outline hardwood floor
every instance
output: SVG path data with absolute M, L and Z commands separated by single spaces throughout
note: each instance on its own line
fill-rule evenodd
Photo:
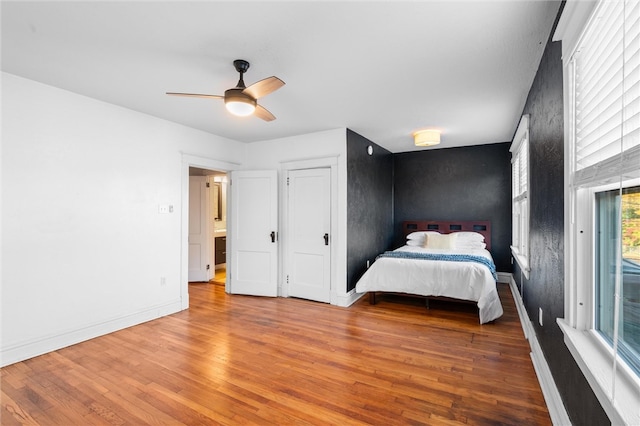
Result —
M 491 324 L 478 325 L 477 309 L 472 305 L 432 302 L 428 311 L 419 299 L 384 296 L 372 307 L 365 297 L 348 309 L 297 299 L 226 296 L 223 286 L 204 283 L 189 285 L 191 309 L 2 368 L 1 373 L 1 425 L 28 424 L 52 425 L 227 424 L 319 424 L 540 425 L 551 424 L 508 286 L 498 284 L 506 315 Z
M 209 281 L 212 283 L 224 285 L 226 280 L 226 269 L 216 269 L 214 275 L 214 277 Z

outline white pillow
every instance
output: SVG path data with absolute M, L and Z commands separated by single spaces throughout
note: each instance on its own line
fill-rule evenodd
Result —
M 417 232 L 410 233 L 407 237 L 407 245 L 412 246 L 416 246 L 423 247 L 425 243 L 425 239 L 427 235 L 432 234 L 440 234 L 436 231 L 415 231 Z
M 461 241 L 458 239 L 455 244 L 455 248 L 458 249 L 485 249 L 487 245 L 483 242 L 473 241 Z
M 448 234 L 441 234 L 437 233 L 427 235 L 425 241 L 424 248 L 437 249 L 451 249 L 455 248 L 455 244 L 457 237 L 456 233 Z
M 407 237 L 407 240 L 418 240 L 422 241 L 427 234 L 431 234 L 433 233 L 440 234 L 436 231 L 418 231 L 410 233 Z
M 454 233 L 458 235 L 457 240 L 461 241 L 484 242 L 485 239 L 483 235 L 479 233 L 475 232 L 474 232 L 463 231 Z

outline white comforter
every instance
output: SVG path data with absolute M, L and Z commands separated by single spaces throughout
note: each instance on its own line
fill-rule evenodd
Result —
M 441 296 L 458 299 L 476 301 L 479 309 L 480 323 L 485 323 L 500 317 L 503 313 L 494 278 L 488 267 L 480 263 L 474 262 L 442 261 L 381 257 L 375 261 L 360 279 L 356 286 L 356 292 L 361 293 L 372 291 L 380 291 L 404 293 L 428 296 Z M 426 249 L 421 247 L 403 246 L 395 251 L 404 251 L 430 253 L 459 254 L 466 254 L 485 257 L 492 260 L 491 254 L 485 249 L 459 250 Z

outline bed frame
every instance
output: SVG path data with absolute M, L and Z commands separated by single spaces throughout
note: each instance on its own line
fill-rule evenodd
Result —
M 403 235 L 406 239 L 406 236 L 413 232 L 420 231 L 436 231 L 445 234 L 462 231 L 467 231 L 480 233 L 485 237 L 486 249 L 490 251 L 491 247 L 491 221 L 435 221 L 423 220 L 421 221 L 404 221 L 402 224 Z
M 491 221 L 446 221 L 424 220 L 416 221 L 404 221 L 402 224 L 402 230 L 404 238 L 413 232 L 422 231 L 436 231 L 442 234 L 446 234 L 454 232 L 466 231 L 479 233 L 484 236 L 487 251 L 491 249 Z M 427 308 L 429 308 L 429 299 L 437 300 L 452 301 L 462 303 L 476 303 L 451 298 L 430 296 L 425 296 L 406 294 L 402 294 L 407 296 L 424 298 Z M 376 304 L 376 294 L 385 292 L 369 292 L 369 304 Z M 390 294 L 399 294 L 397 293 L 387 293 Z

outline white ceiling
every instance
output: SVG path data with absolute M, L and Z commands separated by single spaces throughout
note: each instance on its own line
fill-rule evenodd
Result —
M 415 151 L 410 133 L 423 127 L 442 129 L 442 148 L 511 141 L 560 2 L 532 1 L 373 1 L 297 1 L 97 2 L 12 2 L 2 1 L 2 70 L 7 72 L 242 142 L 252 142 L 347 127 L 393 152 Z M 232 64 L 234 59 L 246 59 L 252 64 L 244 79 L 247 85 L 271 75 L 279 76 L 287 85 L 258 101 L 278 118 L 272 122 L 231 116 L 219 100 L 170 97 L 166 91 L 220 94 L 237 83 L 238 76 Z

